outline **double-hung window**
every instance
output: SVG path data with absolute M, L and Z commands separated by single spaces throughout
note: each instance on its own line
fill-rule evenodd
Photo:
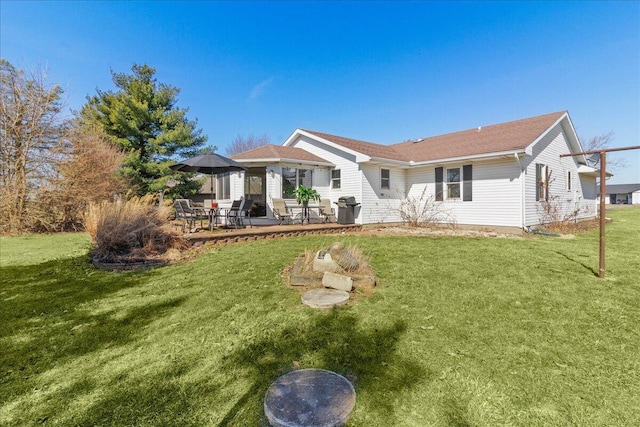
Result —
M 380 178 L 381 176 L 380 184 L 380 188 L 383 189 L 390 189 L 390 170 L 388 169 L 381 169 L 380 172 Z
M 473 166 L 470 164 L 459 167 L 453 167 L 449 168 L 439 167 L 435 167 L 435 200 L 438 201 L 462 199 L 464 202 L 473 200 Z
M 341 187 L 341 172 L 339 169 L 335 169 L 331 171 L 331 188 L 334 189 L 340 189 Z
M 447 180 L 446 184 L 447 186 L 447 199 L 459 199 L 461 195 L 460 183 L 461 179 L 460 168 L 447 168 L 447 172 L 446 176 Z

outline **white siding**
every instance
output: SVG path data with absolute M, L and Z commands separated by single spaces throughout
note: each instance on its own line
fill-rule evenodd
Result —
M 362 187 L 362 199 L 358 200 L 361 204 L 360 210 L 363 223 L 372 223 L 401 222 L 401 217 L 399 211 L 401 202 L 406 195 L 406 172 L 402 169 L 376 165 L 362 165 L 361 169 L 364 177 Z M 381 169 L 385 168 L 390 171 L 389 189 L 381 189 Z
M 476 225 L 520 227 L 521 222 L 520 217 L 520 169 L 514 158 L 497 161 L 477 162 L 466 162 L 440 166 L 447 167 L 461 167 L 465 164 L 472 164 L 473 168 L 472 191 L 472 201 L 452 200 L 446 200 L 446 183 L 444 184 L 445 200 L 441 202 L 435 202 L 435 166 L 424 167 L 409 170 L 407 181 L 409 186 L 408 197 L 425 202 L 429 201 L 445 220 L 461 225 Z
M 231 200 L 237 200 L 244 196 L 244 190 L 245 172 L 232 172 L 230 175 L 230 184 Z
M 539 141 L 532 147 L 532 155 L 525 158 L 524 163 L 526 167 L 525 194 L 525 226 L 532 226 L 540 224 L 544 207 L 544 202 L 536 201 L 536 163 L 547 165 L 551 172 L 549 184 L 549 194 L 551 202 L 561 210 L 560 216 L 568 215 L 576 209 L 581 211 L 580 218 L 594 217 L 595 213 L 596 192 L 593 178 L 581 176 L 577 173 L 578 164 L 575 157 L 566 157 L 560 158 L 560 154 L 569 154 L 570 150 L 565 132 L 561 122 L 554 127 Z M 567 190 L 567 175 L 570 170 L 572 177 L 572 190 Z
M 336 165 L 335 169 L 341 170 L 341 189 L 330 189 L 330 182 L 326 182 L 323 177 L 322 184 L 329 184 L 326 186 L 314 186 L 323 198 L 329 198 L 333 202 L 337 202 L 339 197 L 348 196 L 354 196 L 358 202 L 362 203 L 362 174 L 359 166 L 355 161 L 355 157 L 349 154 L 331 147 L 309 138 L 302 136 L 295 141 L 290 145 L 303 149 L 324 159 Z M 357 208 L 355 221 L 359 224 L 363 223 L 362 209 Z

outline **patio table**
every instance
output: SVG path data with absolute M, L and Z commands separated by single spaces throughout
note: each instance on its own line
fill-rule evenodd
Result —
M 217 219 L 219 216 L 219 208 L 203 207 L 194 207 L 193 209 L 199 212 L 201 212 L 208 217 L 209 223 L 209 230 L 212 231 L 215 227 L 217 223 Z

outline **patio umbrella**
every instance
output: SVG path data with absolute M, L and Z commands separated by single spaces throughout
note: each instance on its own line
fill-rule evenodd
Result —
M 211 197 L 213 200 L 213 176 L 221 173 L 225 173 L 234 171 L 247 170 L 248 167 L 229 158 L 214 153 L 210 153 L 190 158 L 182 161 L 170 166 L 170 169 L 177 171 L 188 172 L 196 172 L 211 175 Z

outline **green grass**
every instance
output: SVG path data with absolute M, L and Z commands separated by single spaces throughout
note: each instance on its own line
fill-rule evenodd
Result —
M 329 245 L 336 236 L 319 236 L 255 242 L 221 248 L 200 255 L 196 260 L 143 272 L 115 273 L 95 270 L 87 264 L 87 237 L 83 235 L 34 236 L 1 239 L 0 338 L 0 426 L 42 425 L 77 426 L 135 425 L 192 426 L 264 426 L 262 399 L 270 383 L 280 375 L 296 368 L 318 367 L 342 373 L 354 382 L 358 398 L 348 426 L 465 426 L 528 425 L 640 426 L 640 286 L 638 278 L 640 269 L 640 209 L 634 208 L 609 212 L 614 221 L 607 229 L 607 279 L 597 279 L 597 231 L 569 239 L 545 238 L 507 239 L 340 236 L 344 244 L 356 245 L 369 255 L 381 281 L 377 293 L 355 305 L 324 313 L 301 306 L 298 293 L 283 286 L 278 272 L 303 251 Z

